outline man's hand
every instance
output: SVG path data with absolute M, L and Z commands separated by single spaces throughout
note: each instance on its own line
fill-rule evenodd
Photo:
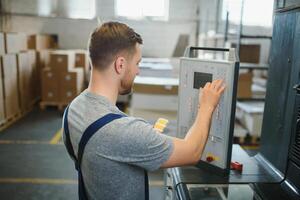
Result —
M 208 82 L 204 87 L 200 89 L 199 98 L 199 108 L 203 109 L 207 109 L 212 112 L 214 111 L 218 104 L 221 96 L 225 89 L 225 85 L 223 84 L 223 80 L 217 79 L 219 80 L 214 80 L 212 83 Z
M 218 104 L 221 96 L 225 89 L 225 87 L 222 80 L 216 80 L 211 83 L 207 83 L 201 90 L 199 96 L 199 101 L 201 104 L 196 117 L 195 121 L 190 129 L 184 139 L 173 138 L 174 149 L 170 157 L 161 167 L 165 168 L 167 167 L 171 167 L 187 165 L 192 165 L 197 163 L 201 157 L 206 144 L 210 128 L 210 125 L 213 112 Z

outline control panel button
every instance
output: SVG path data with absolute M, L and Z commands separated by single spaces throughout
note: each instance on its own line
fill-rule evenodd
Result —
M 211 162 L 214 161 L 214 157 L 210 156 L 207 156 L 206 159 L 207 162 Z

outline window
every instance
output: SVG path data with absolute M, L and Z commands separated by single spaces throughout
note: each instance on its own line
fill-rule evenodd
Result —
M 134 19 L 138 19 L 149 18 L 159 20 L 168 20 L 168 12 L 169 8 L 168 4 L 169 0 L 115 0 L 115 8 L 116 16 L 125 17 Z
M 22 14 L 38 16 L 53 17 L 63 17 L 81 19 L 91 19 L 95 17 L 96 13 L 96 0 L 26 0 L 26 4 L 24 0 L 0 0 L 2 4 L 4 12 L 9 13 L 18 14 Z
M 66 0 L 62 1 L 58 0 L 57 2 L 58 4 L 57 6 L 59 15 L 63 15 L 70 18 L 81 19 L 91 19 L 95 17 L 96 11 L 95 4 L 95 0 Z
M 55 14 L 56 6 L 56 1 L 52 0 L 27 0 L 26 2 L 21 0 L 1 0 L 2 11 L 5 13 L 16 14 L 34 16 L 51 16 L 54 12 Z
M 241 9 L 242 5 L 242 1 L 244 1 L 243 12 L 243 25 L 254 26 L 265 26 L 270 27 L 272 26 L 273 8 L 274 0 L 262 0 L 264 1 L 258 0 L 223 0 L 223 20 L 226 20 L 226 14 L 227 10 L 229 13 L 229 21 L 233 23 L 238 24 L 240 23 Z
M 37 8 L 38 14 L 40 16 L 51 16 L 55 8 L 56 4 L 56 2 L 51 0 L 38 0 L 37 2 L 37 6 L 38 10 Z

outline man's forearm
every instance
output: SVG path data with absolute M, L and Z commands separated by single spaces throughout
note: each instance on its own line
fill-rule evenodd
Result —
M 205 145 L 206 144 L 210 128 L 213 111 L 213 109 L 212 108 L 200 107 L 198 111 L 198 113 L 194 123 L 188 132 L 185 138 L 186 142 L 188 142 L 190 147 L 192 150 L 193 154 L 197 160 L 199 160 L 203 152 Z
M 201 98 L 199 92 L 199 102 L 201 102 L 201 105 L 199 109 L 194 123 L 188 132 L 184 139 L 176 138 L 172 138 L 174 147 L 172 153 L 170 157 L 161 167 L 170 167 L 187 165 L 196 164 L 200 159 L 203 153 L 207 140 L 210 128 L 212 117 L 213 111 L 217 106 L 219 102 L 221 96 L 225 89 L 225 87 L 222 80 L 215 80 L 211 82 L 207 82 L 203 88 L 201 88 Z

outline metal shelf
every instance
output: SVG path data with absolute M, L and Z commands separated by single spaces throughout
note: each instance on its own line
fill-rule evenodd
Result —
M 249 35 L 241 34 L 240 38 L 241 36 L 241 38 L 252 39 L 272 39 L 272 36 L 262 35 Z
M 253 63 L 245 63 L 241 62 L 240 65 L 240 69 L 253 69 L 264 70 L 268 70 L 269 68 L 269 64 L 265 63 L 261 63 L 257 64 Z
M 248 98 L 237 98 L 237 101 L 242 101 L 240 102 L 247 101 L 265 101 L 265 97 L 252 97 Z

